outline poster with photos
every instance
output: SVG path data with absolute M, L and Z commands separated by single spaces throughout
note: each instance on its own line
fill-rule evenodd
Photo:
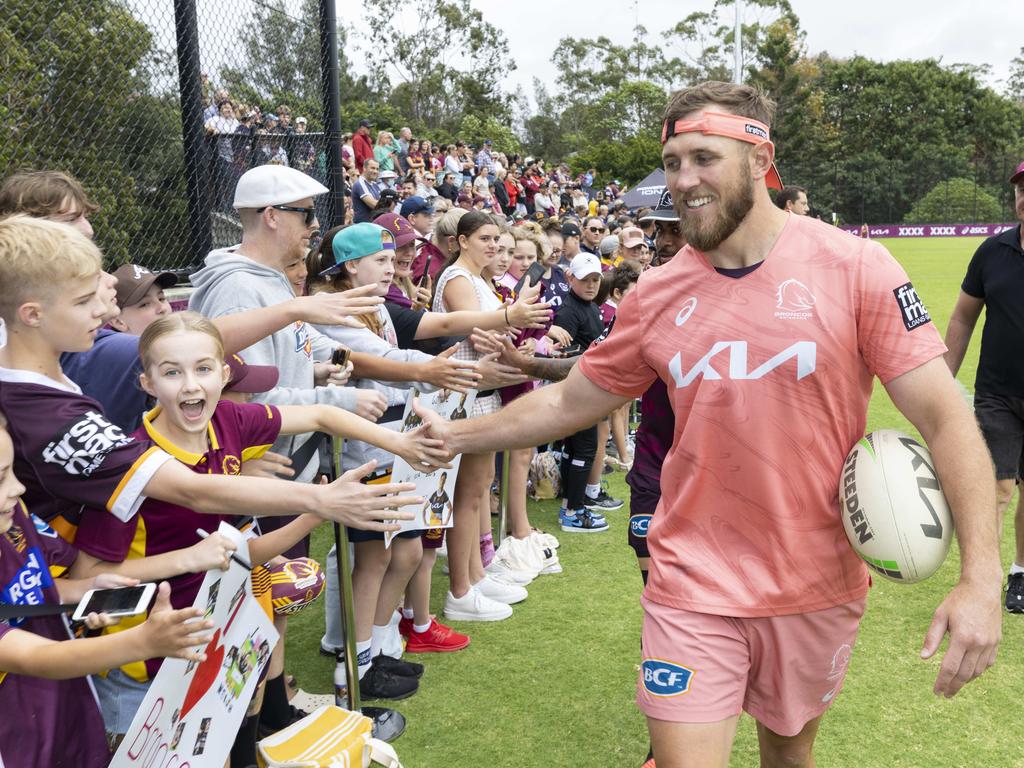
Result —
M 417 488 L 409 494 L 423 497 L 426 501 L 417 507 L 407 506 L 402 511 L 414 511 L 415 519 L 396 521 L 401 527 L 401 531 L 385 533 L 385 543 L 388 547 L 398 532 L 452 527 L 454 492 L 461 456 L 453 458 L 451 468 L 427 472 L 411 467 L 402 457 L 396 457 L 390 482 L 397 483 L 413 482 Z M 460 393 L 452 390 L 440 389 L 433 392 L 421 392 L 412 387 L 407 400 L 400 431 L 405 432 L 415 429 L 423 423 L 412 409 L 413 400 L 418 397 L 422 405 L 436 412 L 443 418 L 450 421 L 468 418 L 476 398 L 476 390 Z
M 207 572 L 193 606 L 204 608 L 205 617 L 214 622 L 213 636 L 205 648 L 206 660 L 200 663 L 176 659 L 166 659 L 153 681 L 124 739 L 110 764 L 111 768 L 132 768 L 157 765 L 187 765 L 191 768 L 224 768 L 234 739 L 224 735 L 236 733 L 249 705 L 262 672 L 279 637 L 271 621 L 253 595 L 250 571 L 232 559 L 228 571 L 214 570 Z M 218 530 L 241 546 L 245 535 L 222 522 Z

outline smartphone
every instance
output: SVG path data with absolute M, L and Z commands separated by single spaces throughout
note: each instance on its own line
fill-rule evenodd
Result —
M 87 592 L 79 603 L 71 618 L 76 621 L 83 621 L 89 613 L 106 613 L 113 617 L 133 616 L 143 613 L 148 609 L 156 590 L 156 583 L 147 583 L 136 586 L 112 589 L 94 589 Z
M 530 286 L 536 285 L 542 278 L 546 268 L 539 262 L 534 262 L 516 284 L 514 291 L 517 297 L 524 285 L 528 280 Z
M 350 349 L 338 347 L 332 352 L 331 361 L 332 365 L 341 365 L 343 368 L 348 364 L 350 356 Z

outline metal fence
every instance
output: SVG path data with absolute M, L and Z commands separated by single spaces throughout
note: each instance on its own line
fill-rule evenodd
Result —
M 331 57 L 334 3 L 313 0 L 69 0 L 58 3 L 6 0 L 0 4 L 0 127 L 6 139 L 0 149 L 0 178 L 22 169 L 59 169 L 77 177 L 100 209 L 92 218 L 96 239 L 112 265 L 132 261 L 154 268 L 191 272 L 210 248 L 238 242 L 241 227 L 230 205 L 236 180 L 246 169 L 261 163 L 285 163 L 311 174 L 336 191 L 341 189 L 339 125 L 325 125 L 325 84 L 336 83 L 336 58 Z M 318 200 L 323 225 L 333 222 L 339 194 Z

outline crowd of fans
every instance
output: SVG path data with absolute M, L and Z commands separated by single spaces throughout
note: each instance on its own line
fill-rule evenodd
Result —
M 235 545 L 217 533 L 203 540 L 191 531 L 257 516 L 248 558 L 268 568 L 308 556 L 309 533 L 326 518 L 347 524 L 355 549 L 355 634 L 360 690 L 365 699 L 400 699 L 416 692 L 424 666 L 401 658 L 404 652 L 453 652 L 468 646 L 471 635 L 441 621 L 507 620 L 535 578 L 561 572 L 556 537 L 531 525 L 526 503 L 535 450 L 513 451 L 508 472 L 510 535 L 491 534 L 496 455 L 463 455 L 453 497 L 437 504 L 433 521 L 452 519 L 453 526 L 401 534 L 385 549 L 382 531 L 400 503 L 426 504 L 386 478 L 396 455 L 425 468 L 441 466 L 439 448 L 419 428 L 401 432 L 381 427 L 401 412 L 410 389 L 478 393 L 471 414 L 487 413 L 564 372 L 612 324 L 616 305 L 648 266 L 675 253 L 681 243 L 671 205 L 632 214 L 614 198 L 618 190 L 594 190 L 592 173 L 571 181 L 564 165 L 545 173 L 543 162 L 459 144 L 434 149 L 430 143 L 381 132 L 369 155 L 369 125 L 361 125 L 349 153 L 353 222 L 321 232 L 314 201 L 327 190 L 313 175 L 273 157 L 238 175 L 228 199 L 242 223 L 241 245 L 213 251 L 193 277 L 189 312 L 172 313 L 165 293 L 176 277 L 130 263 L 107 275 L 88 218 L 97 209 L 76 179 L 56 171 L 19 173 L 0 184 L 0 308 L 5 330 L 0 356 L 0 461 L 2 578 L 42 557 L 56 578 L 41 581 L 32 602 L 74 602 L 87 588 L 166 580 L 149 615 L 111 627 L 102 615 L 89 621 L 102 636 L 54 644 L 68 635 L 59 617 L 0 622 L 0 667 L 9 673 L 0 694 L 10 711 L 33 709 L 37 729 L 0 725 L 0 755 L 10 765 L 103 765 L 131 722 L 164 655 L 195 659 L 210 630 L 191 607 L 205 570 L 225 567 Z M 562 532 L 606 532 L 605 514 L 622 506 L 602 485 L 602 473 L 631 469 L 633 447 L 627 411 L 549 447 L 561 460 Z M 234 741 L 231 765 L 254 765 L 254 742 L 305 714 L 290 704 L 283 641 L 271 656 L 266 679 Z M 335 573 L 329 572 L 323 654 L 343 653 Z M 346 437 L 340 477 L 323 486 L 320 432 Z M 437 554 L 446 555 L 449 590 L 443 606 L 429 604 Z M 235 107 L 223 99 L 206 124 L 219 137 L 229 133 Z M 70 708 L 79 707 L 75 739 L 56 735 Z M 217 159 L 235 179 L 233 144 Z M 97 709 L 83 675 L 99 672 Z M 270 119 L 289 131 L 288 110 L 280 107 Z M 288 617 L 272 615 L 284 635 Z

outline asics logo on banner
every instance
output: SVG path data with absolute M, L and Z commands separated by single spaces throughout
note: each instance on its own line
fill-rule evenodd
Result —
M 692 297 L 685 302 L 675 318 L 675 324 L 677 327 L 681 326 L 686 322 L 697 306 L 697 297 Z
M 911 283 L 907 282 L 892 291 L 900 308 L 904 324 L 907 332 L 932 321 L 929 314 Z
M 796 359 L 796 380 L 798 381 L 815 372 L 816 368 L 816 343 L 809 341 L 799 341 L 789 346 L 751 370 L 748 365 L 748 341 L 725 341 L 714 343 L 710 350 L 685 372 L 683 370 L 682 355 L 679 351 L 670 361 L 668 368 L 677 388 L 686 388 L 700 375 L 706 380 L 720 380 L 724 378 L 735 380 L 757 380 L 791 360 Z M 727 351 L 727 364 L 721 373 L 714 365 L 715 358 Z
M 816 299 L 807 286 L 795 279 L 788 279 L 780 284 L 777 290 L 777 310 L 773 316 L 783 319 L 807 319 L 811 317 L 813 308 L 816 303 Z
M 963 226 L 960 231 L 960 235 L 987 235 L 991 229 L 987 226 Z
M 631 516 L 629 521 L 631 533 L 635 536 L 643 538 L 647 536 L 652 515 L 648 514 L 640 514 Z
M 107 420 L 103 415 L 90 410 L 64 427 L 62 434 L 54 439 L 43 448 L 42 457 L 45 462 L 62 466 L 68 474 L 89 477 L 102 463 L 111 450 L 131 443 L 132 439 L 124 435 L 121 429 Z
M 694 670 L 667 660 L 656 659 L 645 659 L 641 666 L 643 685 L 646 691 L 655 697 L 673 697 L 688 693 Z

